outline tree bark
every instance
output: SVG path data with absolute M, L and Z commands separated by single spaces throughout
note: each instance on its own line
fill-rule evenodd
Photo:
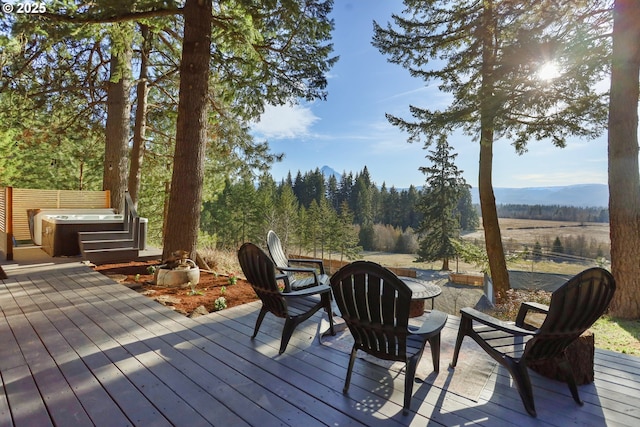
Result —
M 640 227 L 640 177 L 638 161 L 638 114 L 640 67 L 640 0 L 615 0 L 614 11 L 612 65 L 608 138 L 608 164 L 610 225 L 612 272 L 616 281 L 617 289 L 611 304 L 611 311 L 614 316 L 632 319 L 640 318 Z
M 493 146 L 492 140 L 494 132 L 488 131 L 481 132 L 488 135 L 483 137 L 480 146 L 479 177 L 479 192 L 482 216 L 483 227 L 485 236 L 485 245 L 487 253 L 490 271 L 490 276 L 493 284 L 494 294 L 496 301 L 500 301 L 505 295 L 510 286 L 509 279 L 499 225 L 497 212 L 492 184 L 492 166 L 493 154 L 492 150 Z
M 122 28 L 116 29 L 112 35 L 112 44 L 110 64 L 110 79 L 107 85 L 107 110 L 104 165 L 103 182 L 103 190 L 109 190 L 111 207 L 121 213 L 124 208 L 124 196 L 127 184 L 128 149 L 131 107 L 130 99 L 131 77 L 132 43 L 131 33 L 125 28 L 126 24 L 119 24 Z
M 145 143 L 148 100 L 148 62 L 151 45 L 149 26 L 140 23 L 140 29 L 143 40 L 141 51 L 140 73 L 136 89 L 137 101 L 132 149 L 129 176 L 128 188 L 135 208 L 137 209 L 141 175 L 141 169 L 145 153 Z
M 182 58 L 180 68 L 180 90 L 178 110 L 175 155 L 163 248 L 163 258 L 168 258 L 173 251 L 186 250 L 192 259 L 196 258 L 197 238 L 199 229 L 206 146 L 207 108 L 212 16 L 212 0 L 187 0 L 184 7 L 184 32 Z
M 499 225 L 492 182 L 493 147 L 496 101 L 494 77 L 495 61 L 495 20 L 492 0 L 484 0 L 482 67 L 482 74 L 480 110 L 480 134 L 479 179 L 479 192 L 486 249 L 488 258 L 491 278 L 493 285 L 495 300 L 499 302 L 503 298 L 510 287 L 509 279 Z

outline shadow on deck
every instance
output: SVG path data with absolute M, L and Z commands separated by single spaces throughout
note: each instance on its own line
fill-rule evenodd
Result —
M 499 367 L 493 369 L 476 402 L 448 389 L 454 371 L 445 372 L 443 385 L 415 384 L 411 414 L 402 416 L 403 374 L 365 361 L 357 361 L 348 396 L 341 394 L 349 355 L 318 343 L 319 314 L 296 330 L 285 354 L 278 356 L 281 320 L 268 315 L 255 341 L 250 339 L 260 303 L 248 304 L 191 320 L 79 264 L 60 269 L 26 269 L 0 282 L 0 379 L 0 425 L 103 425 L 108 426 L 141 425 L 231 425 L 352 426 L 437 425 L 538 425 L 561 426 L 572 424 L 595 425 L 639 425 L 640 359 L 607 351 L 596 350 L 596 382 L 579 388 L 586 405 L 577 407 L 564 384 L 532 374 L 538 418 L 528 417 L 506 371 Z M 452 317 L 446 328 L 457 329 L 457 318 Z M 449 360 L 443 359 L 441 369 L 445 371 Z

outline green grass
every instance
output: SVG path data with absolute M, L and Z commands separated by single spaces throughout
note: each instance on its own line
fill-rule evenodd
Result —
M 615 318 L 607 316 L 603 316 L 590 328 L 594 335 L 596 348 L 605 349 L 636 356 L 640 356 L 640 320 L 628 320 Z
M 606 315 L 601 317 L 590 329 L 594 333 L 595 347 L 635 356 L 640 356 L 640 320 L 629 320 L 616 318 Z M 549 305 L 551 293 L 543 291 L 536 291 L 510 290 L 505 303 L 496 307 L 490 314 L 504 320 L 511 321 L 515 320 L 520 304 L 525 301 L 531 301 Z M 544 319 L 537 319 L 541 322 Z

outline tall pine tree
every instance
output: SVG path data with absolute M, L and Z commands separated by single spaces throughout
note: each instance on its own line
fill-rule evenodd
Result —
M 602 80 L 608 51 L 608 39 L 601 36 L 609 31 L 608 15 L 599 13 L 608 6 L 608 1 L 588 0 L 565 2 L 546 0 L 524 4 L 507 0 L 404 0 L 405 8 L 402 15 L 392 15 L 394 25 L 381 26 L 375 23 L 373 44 L 393 62 L 407 68 L 411 74 L 428 82 L 436 80 L 440 90 L 450 94 L 450 104 L 440 111 L 411 105 L 412 121 L 388 115 L 391 123 L 410 133 L 410 143 L 424 138 L 427 146 L 444 133 L 449 134 L 458 128 L 471 135 L 480 146 L 479 167 L 479 189 L 486 246 L 495 293 L 501 299 L 510 287 L 492 183 L 493 143 L 501 138 L 509 139 L 519 153 L 525 152 L 527 141 L 548 139 L 557 146 L 563 147 L 569 135 L 595 137 L 605 128 L 606 110 L 603 97 L 594 88 Z M 538 71 L 549 62 L 558 66 L 559 76 L 550 81 L 537 78 Z
M 420 236 L 417 262 L 442 260 L 442 270 L 449 270 L 449 260 L 456 255 L 456 249 L 451 240 L 459 238 L 460 227 L 456 210 L 461 194 L 467 185 L 462 175 L 462 171 L 458 169 L 454 162 L 457 154 L 451 154 L 451 149 L 445 137 L 441 137 L 438 141 L 436 147 L 426 157 L 431 162 L 431 166 L 419 168 L 426 176 L 426 184 L 419 208 L 424 215 L 423 219 L 418 230 Z

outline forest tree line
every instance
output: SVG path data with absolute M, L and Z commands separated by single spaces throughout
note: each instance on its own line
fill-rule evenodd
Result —
M 528 219 L 537 220 L 564 221 L 608 223 L 609 221 L 609 212 L 607 208 L 597 207 L 584 207 L 551 205 L 544 205 L 505 204 L 496 206 L 500 218 Z
M 249 178 L 226 182 L 224 189 L 218 198 L 203 205 L 201 228 L 203 233 L 211 238 L 215 237 L 216 246 L 233 248 L 245 241 L 263 242 L 269 229 L 276 230 L 289 249 L 302 252 L 308 251 L 317 255 L 328 251 L 335 252 L 351 257 L 361 250 L 376 250 L 406 253 L 415 253 L 417 249 L 417 237 L 415 232 L 423 218 L 419 208 L 422 191 L 413 186 L 407 189 L 399 190 L 392 186 L 389 190 L 384 183 L 379 187 L 373 182 L 366 166 L 358 173 L 342 173 L 340 180 L 333 175 L 325 177 L 319 169 L 290 176 L 278 183 L 268 174 L 262 174 L 257 184 Z M 477 227 L 477 213 L 471 202 L 470 193 L 468 189 L 458 203 L 457 213 L 460 225 L 464 229 Z
M 223 248 L 235 248 L 245 241 L 264 242 L 269 228 L 277 231 L 288 250 L 294 253 L 310 253 L 318 257 L 333 253 L 344 258 L 353 258 L 362 250 L 416 254 L 420 237 L 417 231 L 423 218 L 419 205 L 424 193 L 424 187 L 411 186 L 407 189 L 387 188 L 386 184 L 375 185 L 366 166 L 359 172 L 344 172 L 338 177 L 331 175 L 327 177 L 319 170 L 303 172 L 298 171 L 294 179 L 291 174 L 278 183 L 268 174 L 262 174 L 257 183 L 249 178 L 226 182 L 220 195 L 203 205 L 201 225 L 202 241 Z M 583 218 L 590 222 L 600 222 L 591 218 L 607 217 L 606 209 L 536 205 L 500 205 L 499 210 L 504 208 L 505 216 L 513 214 L 522 219 L 525 212 L 532 212 L 532 219 L 540 219 L 543 214 L 559 221 L 579 221 Z M 593 258 L 609 255 L 609 249 L 583 236 L 563 237 L 561 245 L 565 254 Z M 464 191 L 456 211 L 462 231 L 471 231 L 478 227 L 477 218 L 479 207 L 471 202 L 470 191 Z M 504 243 L 508 251 L 522 251 L 522 243 L 509 241 Z M 553 241 L 542 241 L 540 251 L 552 252 Z

